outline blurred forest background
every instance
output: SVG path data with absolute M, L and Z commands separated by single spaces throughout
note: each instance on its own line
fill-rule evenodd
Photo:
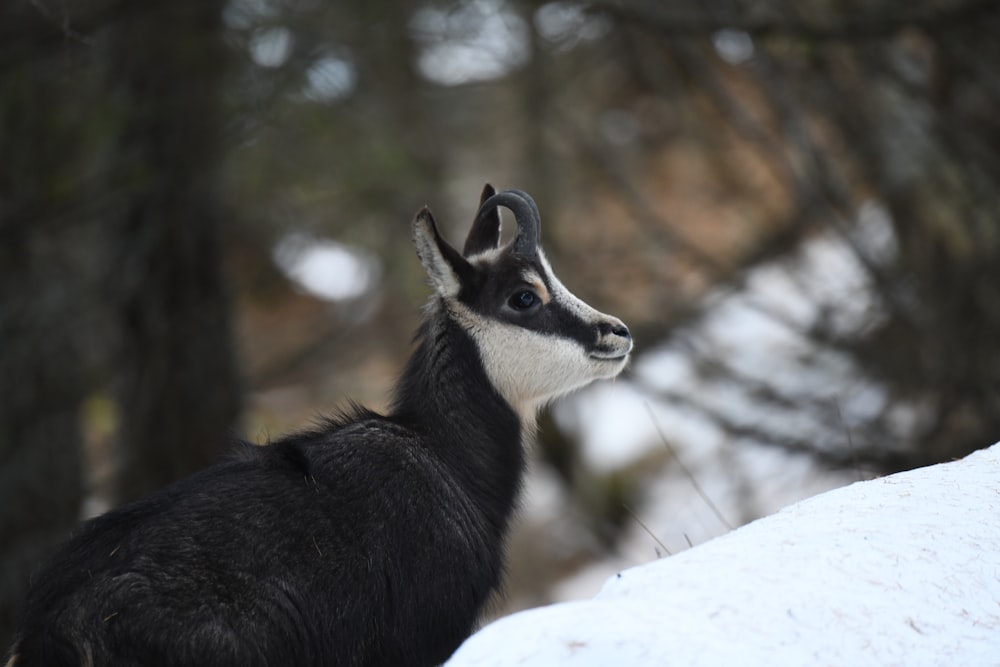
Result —
M 543 242 L 562 281 L 588 302 L 627 321 L 638 343 L 632 370 L 623 379 L 579 393 L 544 414 L 524 514 L 514 542 L 510 595 L 498 611 L 586 593 L 582 580 L 689 546 L 817 490 L 869 476 L 961 457 L 1000 438 L 1000 8 L 995 0 L 743 1 L 375 0 L 361 3 L 308 0 L 11 0 L 0 4 L 0 639 L 5 645 L 32 569 L 81 518 L 141 496 L 222 456 L 233 433 L 262 443 L 344 403 L 347 396 L 382 407 L 428 291 L 410 245 L 409 221 L 420 205 L 430 204 L 454 243 L 462 241 L 485 181 L 532 192 L 543 211 Z

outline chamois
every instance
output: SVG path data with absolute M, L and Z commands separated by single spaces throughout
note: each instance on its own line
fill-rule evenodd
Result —
M 530 196 L 515 190 L 497 193 L 487 184 L 462 253 L 444 241 L 428 208 L 420 210 L 412 223 L 413 241 L 434 289 L 416 338 L 416 347 L 399 380 L 387 416 L 359 408 L 320 427 L 261 446 L 242 443 L 234 456 L 138 501 L 87 521 L 34 579 L 8 664 L 21 666 L 342 665 L 431 665 L 443 662 L 472 631 L 482 606 L 501 584 L 505 540 L 525 465 L 523 446 L 541 404 L 596 379 L 615 377 L 625 366 L 633 344 L 625 324 L 586 305 L 558 282 L 539 246 L 539 214 Z M 518 230 L 513 241 L 500 246 L 500 205 L 513 211 Z

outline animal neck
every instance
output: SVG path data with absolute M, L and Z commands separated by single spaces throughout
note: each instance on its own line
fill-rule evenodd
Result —
M 429 449 L 450 471 L 479 508 L 500 531 L 504 530 L 516 503 L 524 466 L 523 440 L 527 429 L 521 418 L 493 387 L 484 369 L 475 343 L 462 327 L 448 317 L 442 303 L 434 304 L 418 335 L 418 346 L 407 364 L 397 385 L 390 417 L 421 434 Z

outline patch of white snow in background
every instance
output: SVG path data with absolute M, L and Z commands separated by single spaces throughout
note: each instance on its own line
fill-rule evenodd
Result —
M 754 44 L 750 34 L 742 30 L 730 29 L 723 29 L 715 32 L 712 36 L 712 41 L 716 51 L 723 60 L 730 64 L 735 65 L 741 64 L 749 60 L 754 55 Z
M 289 278 L 310 294 L 329 301 L 343 301 L 357 298 L 372 291 L 378 285 L 381 269 L 378 260 L 364 251 L 327 239 L 319 239 L 300 234 L 292 234 L 282 239 L 276 246 L 273 252 L 275 262 Z
M 580 439 L 584 461 L 590 469 L 606 473 L 622 468 L 641 458 L 649 449 L 652 436 L 655 432 L 649 419 L 644 396 L 635 390 L 631 384 L 625 381 L 613 383 L 601 383 L 588 388 L 575 396 L 573 400 L 560 403 L 554 409 L 554 417 L 563 429 L 577 430 L 576 436 Z
M 597 14 L 587 12 L 582 6 L 567 2 L 550 2 L 541 6 L 535 13 L 533 19 L 536 29 L 543 38 L 556 44 L 559 50 L 566 50 L 580 42 L 592 41 L 601 38 L 609 32 L 611 25 L 608 19 Z
M 494 80 L 502 77 L 530 61 L 529 35 L 527 23 L 509 8 L 509 4 L 501 0 L 472 0 L 447 9 L 423 7 L 416 11 L 411 21 L 410 28 L 420 48 L 417 63 L 420 73 L 430 81 L 446 86 Z
M 340 100 L 348 96 L 353 91 L 356 84 L 356 74 L 355 67 L 348 59 L 335 54 L 329 53 L 315 60 L 306 71 L 306 83 L 303 89 L 303 93 L 307 98 L 317 102 L 328 103 Z
M 965 459 L 858 483 L 806 500 L 691 550 L 613 575 L 593 600 L 559 604 L 518 613 L 493 623 L 469 638 L 447 664 L 452 667 L 499 665 L 579 666 L 636 665 L 728 666 L 733 665 L 1000 665 L 1000 456 L 1000 443 Z
M 259 66 L 267 68 L 276 68 L 285 64 L 292 52 L 293 34 L 287 27 L 266 27 L 255 30 L 248 44 L 251 59 Z

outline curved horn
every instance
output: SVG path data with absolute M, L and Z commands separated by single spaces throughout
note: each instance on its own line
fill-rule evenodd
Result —
M 504 206 L 512 211 L 518 226 L 518 232 L 514 242 L 514 253 L 522 255 L 533 255 L 537 253 L 540 234 L 540 215 L 536 204 L 530 196 L 520 190 L 508 190 L 496 194 L 483 201 L 476 218 L 477 221 L 492 209 L 498 206 Z
M 519 196 L 525 200 L 530 205 L 533 210 L 535 218 L 540 224 L 540 213 L 537 205 L 533 198 L 524 191 L 516 189 L 506 191 Z

